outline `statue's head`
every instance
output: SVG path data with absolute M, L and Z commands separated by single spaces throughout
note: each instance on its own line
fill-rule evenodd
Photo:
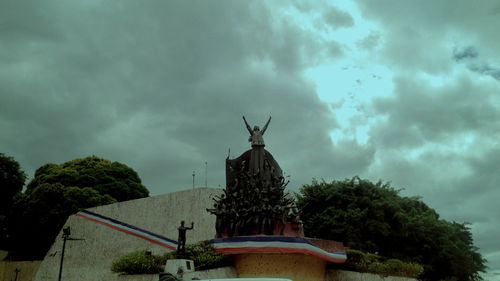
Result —
M 255 125 L 257 126 L 254 126 L 253 130 L 256 131 L 260 131 L 260 130 L 259 126 Z
M 184 226 L 185 222 L 183 221 L 181 221 L 181 226 Z

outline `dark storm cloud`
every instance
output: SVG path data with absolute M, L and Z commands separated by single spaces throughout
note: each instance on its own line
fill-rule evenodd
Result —
M 0 143 L 5 153 L 16 158 L 31 176 L 35 169 L 47 162 L 61 162 L 94 154 L 115 161 L 120 161 L 134 168 L 154 195 L 191 187 L 192 171 L 196 171 L 196 186 L 204 185 L 205 160 L 208 164 L 208 186 L 224 185 L 224 160 L 230 147 L 232 158 L 250 148 L 241 115 L 245 115 L 252 124 L 262 125 L 270 114 L 273 118 L 265 137 L 267 146 L 291 178 L 290 188 L 295 189 L 313 178 L 327 175 L 350 176 L 367 167 L 372 160 L 373 148 L 346 141 L 333 148 L 329 132 L 338 126 L 327 105 L 320 101 L 311 82 L 303 78 L 301 70 L 342 55 L 340 43 L 319 38 L 287 19 L 281 18 L 263 3 L 207 2 L 169 2 L 157 1 L 146 3 L 131 1 L 70 3 L 54 1 L 37 2 L 37 6 L 29 9 L 19 1 L 4 1 L 1 5 L 3 28 L 0 55 L 3 66 L 0 72 L 0 127 L 8 134 L 0 134 Z M 347 149 L 355 149 L 357 153 L 346 153 Z
M 322 18 L 324 22 L 330 26 L 330 28 L 335 29 L 342 27 L 350 27 L 354 25 L 354 21 L 351 15 L 350 14 L 335 7 L 331 7 L 326 8 L 322 15 Z
M 453 53 L 453 57 L 456 61 L 460 61 L 466 59 L 472 59 L 477 57 L 478 55 L 477 49 L 472 46 L 468 46 L 468 47 L 462 49 L 454 48 Z
M 440 86 L 431 86 L 421 80 L 401 77 L 394 80 L 395 84 L 394 97 L 380 98 L 374 100 L 374 107 L 378 114 L 387 115 L 388 120 L 371 129 L 375 141 L 380 141 L 380 145 L 395 147 L 403 146 L 408 147 L 420 146 L 426 141 L 444 141 L 454 134 L 481 131 L 488 134 L 499 125 L 500 112 L 494 103 L 487 102 L 496 99 L 496 85 L 481 84 L 465 77 L 450 85 Z
M 468 1 L 420 1 L 409 3 L 391 0 L 381 1 L 357 1 L 365 18 L 379 23 L 383 26 L 384 34 L 384 46 L 382 52 L 385 62 L 390 64 L 399 71 L 410 72 L 417 72 L 422 71 L 432 75 L 442 75 L 451 71 L 453 66 L 453 62 L 448 55 L 453 51 L 449 43 L 461 45 L 479 47 L 488 59 L 499 58 L 500 40 L 497 35 L 498 15 L 498 2 L 494 0 L 481 1 L 481 5 Z M 463 53 L 462 55 L 473 55 L 473 53 Z
M 480 74 L 489 76 L 497 80 L 500 80 L 500 68 L 494 67 L 489 64 L 490 63 L 485 62 L 481 62 L 482 59 L 478 58 L 479 55 L 477 49 L 471 46 L 462 49 L 456 48 L 453 51 L 453 58 L 458 62 L 466 62 L 467 68 L 472 71 Z
M 354 26 L 354 19 L 349 13 L 338 8 L 337 7 L 328 5 L 329 3 L 318 1 L 293 1 L 293 5 L 297 10 L 314 18 L 314 25 L 319 29 L 327 30 L 328 29 L 334 30 L 339 28 L 343 28 L 350 27 Z
M 486 63 L 481 63 L 483 64 L 475 64 L 469 65 L 469 69 L 472 71 L 477 72 L 481 74 L 490 76 L 495 79 L 498 80 L 500 80 L 500 68 L 493 67 L 490 65 Z
M 376 160 L 368 171 L 374 176 L 382 175 L 396 186 L 405 188 L 404 194 L 422 196 L 424 201 L 439 212 L 443 218 L 460 222 L 470 221 L 475 243 L 486 258 L 491 272 L 500 271 L 500 244 L 494 235 L 500 224 L 498 199 L 500 195 L 498 171 L 498 133 L 500 113 L 499 84 L 500 73 L 496 65 L 499 57 L 500 43 L 496 28 L 500 22 L 498 1 L 482 1 L 481 5 L 468 1 L 430 1 L 406 2 L 387 0 L 383 1 L 357 1 L 365 19 L 371 20 L 380 26 L 382 31 L 380 51 L 372 56 L 397 74 L 394 83 L 395 89 L 391 96 L 375 99 L 372 103 L 378 121 L 370 129 L 370 141 L 376 148 Z
M 395 96 L 374 100 L 374 108 L 378 113 L 386 116 L 385 121 L 380 122 L 370 130 L 371 141 L 375 143 L 379 153 L 384 155 L 380 174 L 385 175 L 399 184 L 410 183 L 410 191 L 424 196 L 432 206 L 437 206 L 445 212 L 456 213 L 465 198 L 470 199 L 481 194 L 495 192 L 498 177 L 496 173 L 500 167 L 495 161 L 498 152 L 494 144 L 500 117 L 499 101 L 494 83 L 488 83 L 472 81 L 468 78 L 464 77 L 449 85 L 431 86 L 422 81 L 405 78 L 395 79 Z M 471 209 L 465 209 L 462 214 L 466 212 L 477 213 Z

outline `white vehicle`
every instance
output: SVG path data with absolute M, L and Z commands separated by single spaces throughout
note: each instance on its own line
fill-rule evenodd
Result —
M 276 278 L 230 278 L 228 279 L 204 279 L 199 281 L 294 281 L 290 279 Z
M 294 281 L 290 279 L 280 278 L 224 278 L 222 279 L 194 279 L 192 280 L 207 281 Z M 183 279 L 178 279 L 174 276 L 168 273 L 161 273 L 160 276 L 159 281 L 176 281 L 185 280 Z

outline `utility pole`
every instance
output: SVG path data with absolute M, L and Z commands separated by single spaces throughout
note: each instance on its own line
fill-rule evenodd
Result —
M 63 264 L 65 249 L 66 241 L 69 240 L 86 240 L 84 239 L 70 238 L 70 228 L 69 226 L 63 229 L 63 237 L 62 235 L 63 241 L 63 246 L 61 256 L 59 272 L 58 281 L 61 281 L 62 274 Z
M 207 182 L 207 161 L 205 161 L 205 187 L 207 188 L 208 187 Z
M 195 187 L 195 171 L 193 171 L 192 175 L 193 181 L 192 185 L 193 187 L 193 191 Z

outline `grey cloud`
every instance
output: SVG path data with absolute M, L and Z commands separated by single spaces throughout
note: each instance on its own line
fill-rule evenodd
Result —
M 354 26 L 354 19 L 348 12 L 341 10 L 335 6 L 330 6 L 328 2 L 324 2 L 316 1 L 313 2 L 309 1 L 293 1 L 293 6 L 300 12 L 314 17 L 315 19 L 314 24 L 316 28 L 326 30 L 335 30 L 339 28 L 343 28 L 350 27 Z
M 433 75 L 437 74 L 444 75 L 452 70 L 453 62 L 449 56 L 449 43 L 473 42 L 473 47 L 481 47 L 481 53 L 489 53 L 489 57 L 499 57 L 500 43 L 498 39 L 496 27 L 500 22 L 500 18 L 493 11 L 499 7 L 497 1 L 491 0 L 483 1 L 480 5 L 467 1 L 456 1 L 452 3 L 445 1 L 430 1 L 407 3 L 392 0 L 376 1 L 357 1 L 365 18 L 376 22 L 381 25 L 384 31 L 384 44 L 380 59 L 403 71 L 413 73 L 423 71 Z M 462 53 L 458 55 L 470 56 L 474 53 Z
M 436 87 L 423 80 L 406 77 L 399 77 L 394 80 L 395 88 L 393 96 L 375 99 L 373 103 L 374 116 L 386 116 L 370 128 L 370 143 L 377 149 L 375 160 L 365 174 L 375 179 L 381 175 L 387 180 L 391 180 L 395 186 L 405 188 L 404 194 L 422 196 L 424 201 L 437 211 L 446 219 L 461 222 L 467 221 L 475 225 L 489 225 L 493 228 L 500 228 L 500 220 L 492 215 L 500 212 L 497 199 L 500 195 L 497 184 L 500 180 L 498 175 L 500 150 L 497 144 L 500 113 L 500 101 L 497 95 L 498 85 L 496 81 L 478 81 L 467 76 L 461 76 Z M 483 254 L 497 251 L 500 247 L 498 240 L 482 232 L 475 232 L 474 237 Z M 493 268 L 499 268 L 498 262 L 491 259 L 489 265 Z
M 475 64 L 469 65 L 469 69 L 472 71 L 477 72 L 481 74 L 490 76 L 495 79 L 498 80 L 500 80 L 500 68 L 496 68 L 486 63 L 482 63 L 484 64 Z
M 390 146 L 397 145 L 393 138 L 403 138 L 400 145 L 420 145 L 424 141 L 441 141 L 447 139 L 453 134 L 461 132 L 474 132 L 478 130 L 490 130 L 498 125 L 500 110 L 492 103 L 488 102 L 489 99 L 494 99 L 495 85 L 481 84 L 463 76 L 458 82 L 440 87 L 427 86 L 425 82 L 413 79 L 405 78 L 395 79 L 395 97 L 379 98 L 374 100 L 374 109 L 380 114 L 388 116 L 387 122 L 381 123 L 377 126 L 372 128 L 372 133 L 375 141 L 380 140 L 382 144 Z
M 473 226 L 475 243 L 481 248 L 480 252 L 489 260 L 489 271 L 498 272 L 500 267 L 498 239 L 488 234 L 499 228 L 498 211 L 498 165 L 494 159 L 498 159 L 498 135 L 500 108 L 497 59 L 500 55 L 500 42 L 497 28 L 500 23 L 498 15 L 498 1 L 492 0 L 481 1 L 481 5 L 468 1 L 425 1 L 405 2 L 394 0 L 377 1 L 356 1 L 365 19 L 377 25 L 383 36 L 383 43 L 370 56 L 395 73 L 393 96 L 372 100 L 375 120 L 369 131 L 369 141 L 376 149 L 375 160 L 365 174 L 373 178 L 382 177 L 387 180 L 392 180 L 395 186 L 406 188 L 404 194 L 422 196 L 424 201 L 439 212 L 445 219 L 470 220 Z M 462 64 L 470 71 L 465 71 L 457 64 Z M 480 79 L 490 77 L 495 79 Z
M 156 2 L 148 4 L 132 1 L 92 4 L 51 2 L 40 2 L 36 12 L 21 13 L 25 8 L 18 2 L 3 2 L 0 11 L 18 11 L 9 20 L 6 29 L 21 24 L 39 29 L 12 29 L 17 39 L 10 42 L 7 34 L 2 34 L 10 45 L 0 50 L 0 58 L 5 65 L 0 72 L 0 127 L 9 134 L 0 134 L 0 143 L 7 153 L 15 157 L 29 174 L 46 162 L 58 163 L 93 154 L 126 164 L 137 170 L 153 195 L 190 187 L 192 170 L 197 172 L 197 185 L 203 184 L 204 161 L 208 162 L 208 181 L 211 186 L 224 185 L 224 160 L 230 146 L 233 157 L 250 148 L 241 118 L 242 113 L 255 123 L 263 123 L 270 114 L 273 120 L 265 137 L 267 147 L 277 158 L 285 171 L 292 175 L 290 187 L 296 187 L 327 171 L 321 167 L 334 167 L 345 158 L 352 162 L 349 169 L 356 169 L 356 162 L 366 162 L 364 155 L 336 155 L 327 132 L 338 126 L 327 105 L 319 100 L 312 84 L 300 75 L 304 68 L 341 55 L 341 49 L 337 42 L 320 40 L 291 22 L 283 21 L 277 25 L 272 22 L 269 8 L 258 2 L 242 5 L 229 1 L 216 4 Z M 315 173 L 302 173 L 310 168 Z
M 453 53 L 453 57 L 456 61 L 460 61 L 466 59 L 472 59 L 477 57 L 478 56 L 478 52 L 476 48 L 472 46 L 468 46 L 468 47 L 462 49 L 456 48 L 454 48 Z
M 356 43 L 357 46 L 362 49 L 367 50 L 371 50 L 376 47 L 379 43 L 381 37 L 380 33 L 372 31 L 371 30 L 370 34 L 361 40 L 357 42 Z
M 478 50 L 474 47 L 470 46 L 462 49 L 454 48 L 453 53 L 453 58 L 458 62 L 465 62 L 468 69 L 472 71 L 480 74 L 489 76 L 497 80 L 500 80 L 500 68 L 491 66 L 492 65 L 486 62 L 480 62 L 484 59 L 479 58 Z
M 330 28 L 335 29 L 343 27 L 350 27 L 354 26 L 354 20 L 350 14 L 335 7 L 331 6 L 330 6 L 323 12 L 322 17 L 323 20 Z

